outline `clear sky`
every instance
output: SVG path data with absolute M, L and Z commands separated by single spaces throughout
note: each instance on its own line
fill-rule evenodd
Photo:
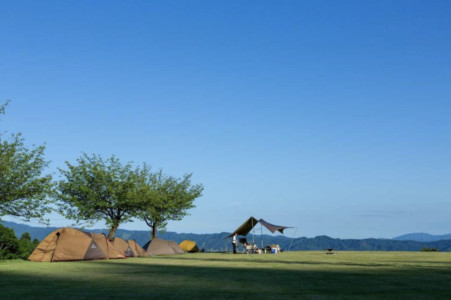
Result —
M 176 177 L 193 171 L 193 182 L 205 185 L 204 196 L 194 203 L 198 206 L 182 221 L 169 223 L 168 231 L 207 233 L 232 231 L 251 215 L 278 224 L 298 227 L 296 236 L 326 235 L 343 238 L 392 237 L 409 232 L 451 233 L 451 1 L 92 1 L 56 1 L 0 1 L 0 101 L 12 100 L 0 124 L 1 131 L 22 132 L 28 144 L 47 144 L 46 157 L 52 162 L 49 172 L 54 172 L 67 161 L 74 162 L 81 152 L 98 153 L 105 157 L 115 154 L 124 162 L 147 163 Z M 63 226 L 72 223 L 57 215 L 52 215 L 51 226 Z M 133 222 L 120 228 L 146 230 L 145 223 Z

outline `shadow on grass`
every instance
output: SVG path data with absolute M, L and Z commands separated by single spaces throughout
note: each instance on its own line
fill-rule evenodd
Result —
M 284 264 L 291 265 L 295 264 L 300 265 L 321 265 L 328 266 L 326 265 L 335 266 L 339 265 L 344 266 L 371 267 L 388 267 L 394 265 L 387 263 L 374 263 L 370 262 L 366 263 L 358 263 L 338 261 L 334 261 L 330 262 L 320 261 L 286 260 L 273 260 L 267 259 L 257 260 L 234 258 L 236 259 L 207 258 L 209 257 L 204 258 L 192 257 L 188 258 L 180 257 L 161 256 L 157 259 L 168 260 L 178 260 L 183 261 L 190 260 L 194 260 L 206 262 L 208 261 L 213 262 L 227 262 L 231 263 L 238 262 L 250 264 L 255 264 L 259 265 L 266 264 Z
M 0 269 L 0 294 L 2 299 L 50 298 L 85 299 L 164 298 L 180 299 L 203 298 L 266 299 L 279 298 L 287 299 L 310 298 L 360 298 L 364 297 L 391 298 L 423 298 L 449 298 L 448 284 L 451 279 L 451 271 L 425 269 L 420 271 L 407 269 L 400 271 L 362 272 L 350 271 L 344 272 L 328 271 L 326 266 L 323 271 L 263 269 L 193 266 L 152 264 L 152 260 L 138 259 L 128 263 L 104 261 L 41 264 L 31 262 L 25 271 L 8 271 Z

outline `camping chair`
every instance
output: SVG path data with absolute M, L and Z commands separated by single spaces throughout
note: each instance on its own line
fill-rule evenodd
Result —
M 251 243 L 246 245 L 246 253 L 249 254 L 253 254 L 258 253 L 259 250 L 256 244 Z
M 256 244 L 250 243 L 248 243 L 246 238 L 239 238 L 239 242 L 241 247 L 243 247 L 243 253 L 252 254 L 257 253 L 258 251 L 258 246 L 257 248 Z
M 248 246 L 247 239 L 245 238 L 239 238 L 239 246 L 242 247 L 243 247 L 243 252 L 245 252 L 246 248 L 247 244 Z

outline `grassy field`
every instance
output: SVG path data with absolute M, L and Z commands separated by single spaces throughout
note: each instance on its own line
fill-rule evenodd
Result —
M 333 255 L 327 255 L 322 252 L 288 252 L 275 255 L 215 254 L 189 254 L 120 260 L 55 263 L 41 263 L 22 261 L 0 261 L 0 299 L 54 298 L 75 299 L 86 298 L 90 299 L 159 298 L 183 299 L 188 298 L 206 299 L 211 298 L 237 299 L 342 298 L 440 299 L 451 299 L 451 253 L 375 252 L 337 252 Z

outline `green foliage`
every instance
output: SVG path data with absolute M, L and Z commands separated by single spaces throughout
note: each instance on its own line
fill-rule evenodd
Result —
M 153 174 L 145 164 L 142 168 L 137 170 L 139 181 L 139 196 L 143 198 L 142 202 L 144 206 L 138 213 L 138 217 L 146 222 L 146 224 L 152 228 L 153 237 L 156 237 L 157 227 L 163 228 L 167 225 L 167 221 L 174 220 L 182 220 L 187 214 L 187 210 L 195 207 L 193 203 L 195 199 L 202 195 L 203 185 L 192 185 L 191 180 L 192 174 L 187 174 L 180 178 L 176 178 L 163 174 L 161 170 Z
M 0 135 L 0 216 L 9 215 L 22 218 L 25 220 L 32 218 L 37 218 L 43 221 L 44 215 L 50 211 L 48 196 L 52 190 L 52 179 L 50 175 L 43 175 L 43 170 L 48 166 L 48 162 L 44 158 L 44 154 L 45 146 L 43 145 L 32 148 L 27 148 L 20 134 L 14 135 L 7 139 Z M 6 104 L 0 105 L 0 113 L 4 113 Z
M 0 224 L 0 260 L 5 259 L 10 259 L 17 258 L 17 256 L 19 249 L 19 243 L 13 229 L 4 226 Z
M 0 115 L 3 114 L 5 114 L 5 110 L 7 105 L 8 105 L 10 101 L 8 99 L 4 104 L 0 104 Z
M 27 259 L 39 243 L 40 242 L 35 239 L 32 243 L 30 234 L 28 232 L 24 232 L 26 233 L 23 233 L 18 242 L 18 256 L 23 259 Z
M 422 252 L 437 252 L 439 251 L 438 248 L 433 248 L 425 247 L 420 250 Z
M 113 156 L 106 160 L 102 159 L 99 155 L 91 155 L 83 154 L 74 165 L 66 161 L 67 170 L 60 169 L 60 173 L 64 176 L 64 180 L 59 181 L 58 186 L 58 191 L 55 196 L 60 205 L 60 213 L 70 219 L 72 219 L 79 223 L 83 221 L 92 224 L 97 221 L 104 220 L 110 228 L 109 239 L 113 238 L 117 229 L 121 223 L 128 222 L 133 218 L 141 204 L 136 196 L 137 192 L 136 187 L 136 174 L 133 170 L 130 162 L 124 165 L 118 159 Z
M 4 226 L 0 224 L 0 260 L 7 259 L 13 259 L 20 258 L 26 260 L 40 242 L 36 239 L 31 242 L 31 235 L 27 232 L 23 233 L 19 240 L 17 238 L 15 234 L 13 229 Z

